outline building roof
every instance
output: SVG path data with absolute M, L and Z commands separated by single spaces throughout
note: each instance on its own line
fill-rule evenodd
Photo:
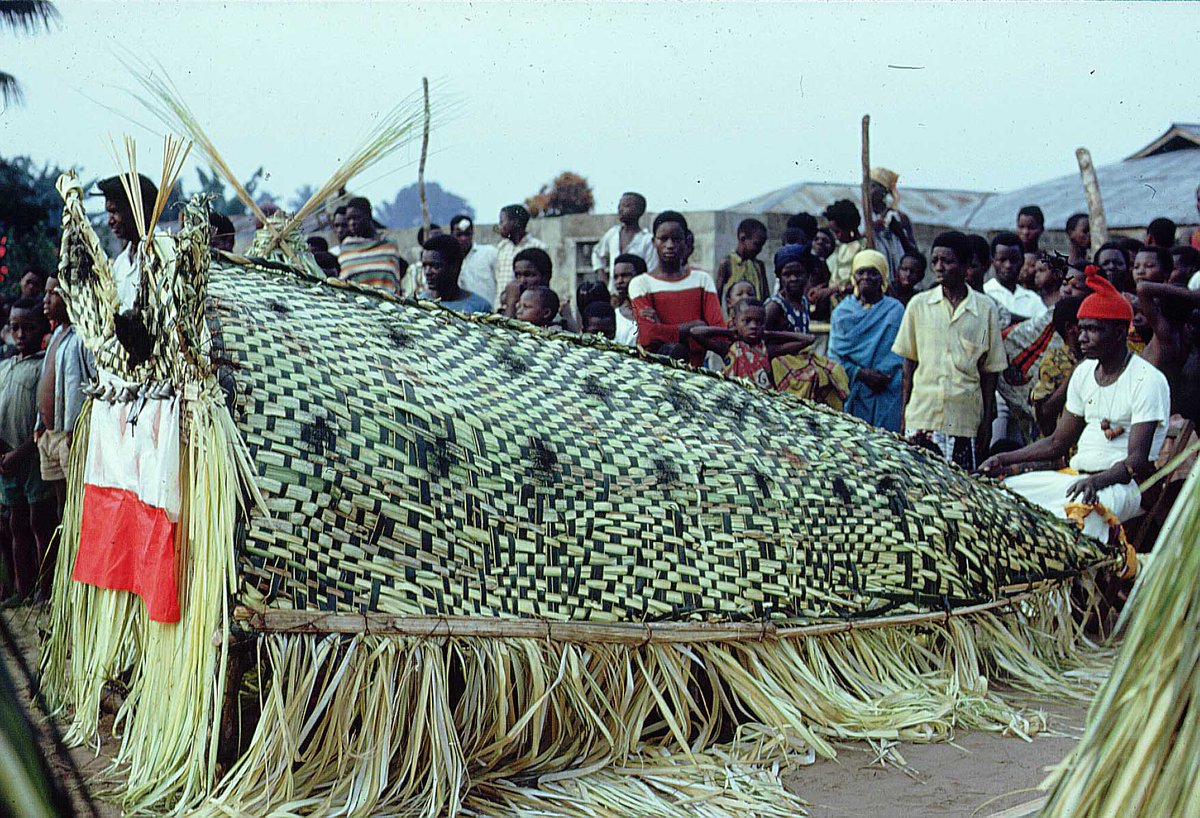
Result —
M 724 208 L 736 212 L 763 213 L 794 213 L 807 212 L 819 216 L 826 207 L 840 199 L 850 199 L 861 207 L 861 186 L 857 184 L 800 182 Z M 945 213 L 979 205 L 992 194 L 983 192 L 956 190 L 909 188 L 901 184 L 899 205 L 901 210 L 915 223 L 945 225 Z
M 1115 229 L 1144 228 L 1153 218 L 1165 216 L 1181 224 L 1197 223 L 1195 190 L 1200 178 L 1200 125 L 1174 124 L 1161 136 L 1126 160 L 1096 167 L 1107 225 Z M 984 203 L 947 214 L 946 225 L 978 232 L 1013 229 L 1019 208 L 1035 204 L 1043 209 L 1048 229 L 1061 230 L 1072 213 L 1087 212 L 1085 195 L 1078 171 L 1059 178 L 988 198 Z

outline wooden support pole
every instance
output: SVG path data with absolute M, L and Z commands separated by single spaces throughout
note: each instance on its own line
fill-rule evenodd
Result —
M 872 249 L 876 248 L 873 220 L 873 214 L 870 203 L 871 184 L 870 173 L 869 129 L 870 115 L 864 115 L 862 119 L 861 155 L 862 167 L 862 210 L 867 248 Z
M 419 163 L 418 182 L 418 190 L 424 230 L 424 235 L 428 236 L 431 222 L 425 187 L 425 172 L 430 130 L 430 109 L 429 86 L 427 77 L 423 77 L 422 82 L 424 102 L 424 120 L 422 144 Z
M 382 613 L 343 613 L 281 609 L 255 610 L 240 605 L 233 610 L 233 620 L 251 633 L 333 633 L 441 639 L 451 637 L 467 637 L 501 639 L 526 638 L 565 642 L 586 642 L 635 645 L 654 643 L 682 643 L 760 641 L 816 637 L 861 630 L 914 625 L 932 625 L 986 611 L 1001 609 L 1062 585 L 1049 581 L 1000 588 L 1001 593 L 1012 595 L 951 610 L 829 622 L 806 625 L 766 622 L 662 622 L 646 623 L 624 622 L 604 623 L 542 620 L 527 618 L 398 615 Z
M 1080 171 L 1087 204 L 1091 237 L 1091 252 L 1093 256 L 1108 239 L 1108 229 L 1097 175 L 1088 149 L 1081 147 L 1075 151 Z

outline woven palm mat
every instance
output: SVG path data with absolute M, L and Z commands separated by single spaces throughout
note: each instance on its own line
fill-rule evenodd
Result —
M 815 620 L 946 609 L 998 598 L 1029 582 L 1065 577 L 1108 557 L 1097 543 L 1016 497 L 855 420 L 806 402 L 565 336 L 553 337 L 495 318 L 473 321 L 431 305 L 416 305 L 262 269 L 214 267 L 209 298 L 218 356 L 232 366 L 236 420 L 250 447 L 271 515 L 250 520 L 240 546 L 243 603 L 318 611 L 615 621 L 694 620 Z

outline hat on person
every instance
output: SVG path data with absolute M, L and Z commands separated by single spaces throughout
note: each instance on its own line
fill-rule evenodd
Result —
M 898 174 L 888 168 L 882 167 L 874 167 L 869 172 L 870 179 L 880 184 L 884 187 L 891 193 L 893 206 L 899 199 L 899 193 L 897 188 Z
M 464 232 L 472 229 L 474 225 L 470 217 L 462 216 L 450 223 L 451 230 Z
M 810 254 L 810 245 L 806 244 L 788 244 L 783 246 L 775 253 L 774 260 L 774 268 L 777 274 L 788 264 L 794 262 L 806 262 L 805 257 Z
M 882 276 L 884 289 L 887 289 L 889 282 L 889 265 L 886 257 L 881 252 L 870 249 L 863 249 L 854 255 L 851 266 L 852 275 L 861 269 L 867 267 L 877 270 Z
M 96 182 L 95 190 L 89 191 L 89 195 L 100 196 L 117 201 L 129 202 L 129 197 L 122 182 L 122 176 L 128 182 L 130 178 L 130 173 L 125 173 L 103 179 Z M 158 187 L 147 177 L 139 172 L 137 176 L 143 207 L 151 207 L 157 198 L 158 194 Z
M 1109 281 L 1100 274 L 1100 269 L 1094 265 L 1088 265 L 1085 269 L 1087 286 L 1093 290 L 1091 294 L 1085 297 L 1079 308 L 1077 316 L 1080 319 L 1116 320 L 1129 322 L 1133 321 L 1133 311 L 1131 306 Z

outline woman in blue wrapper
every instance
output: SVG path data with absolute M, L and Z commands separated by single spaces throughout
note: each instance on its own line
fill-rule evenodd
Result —
M 850 391 L 843 410 L 878 427 L 899 433 L 902 414 L 902 358 L 891 351 L 906 308 L 896 299 L 884 294 L 887 287 L 889 270 L 885 255 L 873 250 L 862 250 L 853 257 L 852 266 L 855 294 L 843 300 L 834 310 L 831 317 L 832 326 L 828 349 L 830 357 L 842 365 L 850 379 Z

